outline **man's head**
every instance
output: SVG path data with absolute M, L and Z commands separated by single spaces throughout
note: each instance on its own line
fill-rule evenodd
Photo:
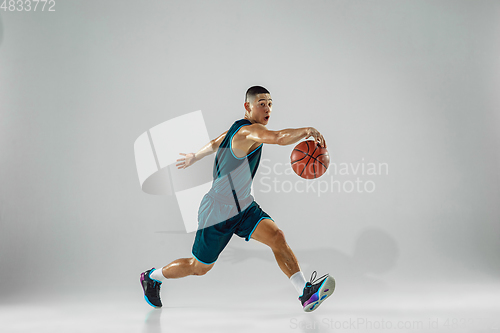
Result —
M 268 122 L 272 109 L 272 101 L 271 96 L 268 90 L 263 87 L 259 86 L 253 86 L 248 89 L 246 93 L 244 107 L 245 105 L 245 119 L 249 120 L 253 123 L 260 123 L 266 125 Z

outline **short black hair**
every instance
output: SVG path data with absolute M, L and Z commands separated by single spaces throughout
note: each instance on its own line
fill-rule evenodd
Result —
M 265 88 L 261 86 L 251 86 L 247 91 L 245 97 L 245 102 L 250 102 L 248 101 L 256 96 L 256 95 L 265 93 L 270 94 L 270 92 Z

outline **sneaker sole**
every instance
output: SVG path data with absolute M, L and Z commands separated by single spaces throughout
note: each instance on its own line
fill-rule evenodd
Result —
M 161 306 L 158 306 L 151 303 L 148 298 L 144 295 L 144 298 L 149 305 L 155 308 L 161 308 Z
M 335 289 L 335 281 L 333 277 L 329 276 L 328 276 L 322 284 L 318 291 L 316 292 L 318 299 L 318 300 L 309 304 L 305 307 L 303 308 L 305 312 L 311 312 L 317 309 L 321 304 L 324 301 L 330 296 L 332 295 Z

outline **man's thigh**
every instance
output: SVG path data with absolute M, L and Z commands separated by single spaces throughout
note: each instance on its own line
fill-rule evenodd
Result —
M 232 237 L 232 231 L 221 230 L 221 224 L 220 224 L 197 230 L 192 249 L 192 254 L 201 264 L 209 265 L 213 264 L 218 258 L 220 254 Z

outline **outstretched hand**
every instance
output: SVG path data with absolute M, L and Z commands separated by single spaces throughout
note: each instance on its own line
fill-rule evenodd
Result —
M 193 164 L 196 162 L 195 153 L 187 153 L 189 154 L 180 153 L 180 155 L 186 156 L 177 160 L 179 163 L 176 164 L 177 168 L 180 169 L 184 169 Z

